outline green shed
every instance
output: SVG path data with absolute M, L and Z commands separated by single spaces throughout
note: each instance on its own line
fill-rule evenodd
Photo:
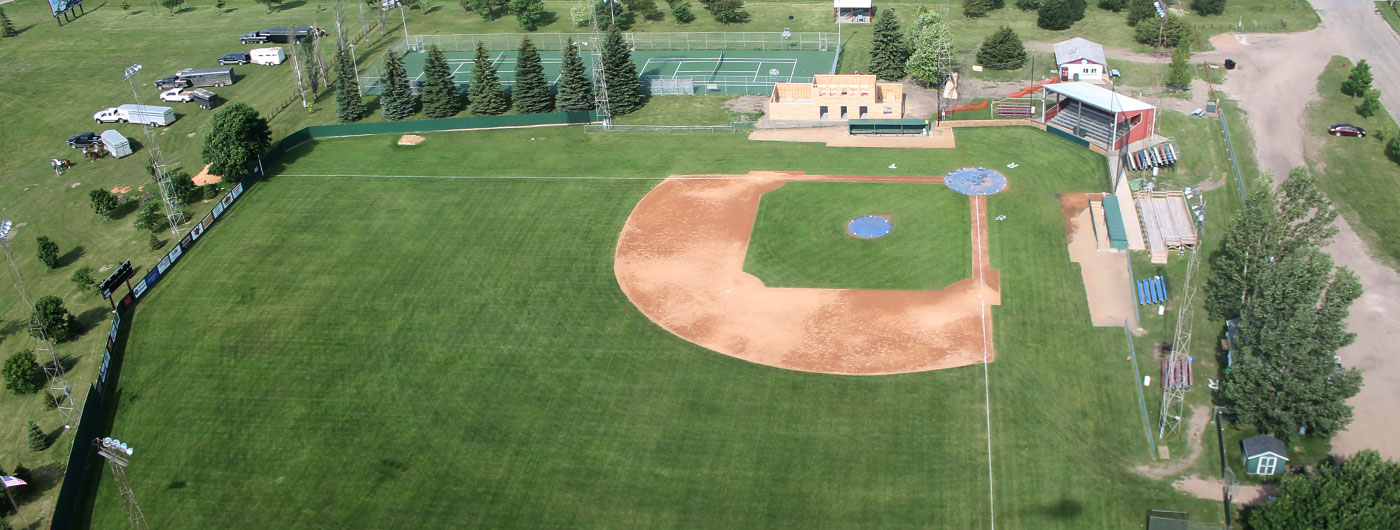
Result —
M 850 119 L 848 123 L 848 134 L 853 135 L 927 135 L 929 130 L 928 120 L 920 119 Z
M 1261 434 L 1243 440 L 1244 460 L 1246 474 L 1265 475 L 1282 475 L 1286 470 L 1286 464 L 1288 460 L 1286 449 L 1283 443 L 1278 439 L 1268 435 Z

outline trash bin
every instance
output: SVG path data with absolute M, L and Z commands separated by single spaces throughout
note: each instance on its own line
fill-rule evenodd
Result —
M 1236 66 L 1236 62 L 1232 59 L 1226 59 L 1224 62 L 1225 69 L 1229 70 L 1233 70 Z

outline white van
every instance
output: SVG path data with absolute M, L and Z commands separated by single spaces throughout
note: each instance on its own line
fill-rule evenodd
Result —
M 286 57 L 281 47 L 264 48 L 254 49 L 250 51 L 251 59 L 251 63 L 262 65 L 278 65 L 285 61 Z

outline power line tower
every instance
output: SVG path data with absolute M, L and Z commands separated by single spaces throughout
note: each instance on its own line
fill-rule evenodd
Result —
M 173 188 L 156 137 L 153 127 L 148 123 L 143 123 L 142 129 L 147 141 L 146 146 L 150 159 L 150 169 L 159 189 L 162 199 L 162 203 L 174 240 L 179 242 L 180 236 L 178 224 L 183 221 L 183 214 L 174 198 Z M 135 63 L 124 70 L 124 77 L 131 87 L 135 104 L 140 105 L 141 99 L 134 83 L 133 76 L 142 69 L 142 64 Z
M 1185 282 L 1185 292 L 1180 303 L 1173 341 L 1167 364 L 1167 373 L 1163 375 L 1163 396 L 1159 419 L 1159 440 L 1168 435 L 1175 435 L 1179 429 L 1184 406 L 1184 395 L 1190 384 L 1189 374 L 1190 366 L 1189 352 L 1194 318 L 1194 302 L 1197 291 L 1195 277 L 1199 262 L 1199 252 L 1193 249 L 1189 258 Z
M 35 317 L 35 308 L 9 245 L 8 235 L 12 227 L 12 221 L 6 220 L 0 223 L 0 246 L 3 250 L 15 288 L 28 319 L 30 332 L 36 339 L 35 353 L 38 358 L 46 359 L 43 367 L 49 382 L 48 394 L 56 400 L 58 410 L 66 429 L 74 424 L 75 405 L 65 373 L 53 344 L 40 322 Z
M 595 5 L 590 7 L 591 38 L 590 49 L 593 67 L 595 107 L 605 128 L 611 127 L 610 111 L 603 55 L 603 47 L 604 37 L 600 30 L 597 10 Z M 610 27 L 616 23 L 614 5 L 615 0 L 604 0 L 607 4 Z
M 149 530 L 149 526 L 137 501 L 129 481 L 125 473 L 125 469 L 129 464 L 134 449 L 114 438 L 105 437 L 99 439 L 95 439 L 93 443 L 97 446 L 98 454 L 107 460 L 119 492 L 126 504 L 130 525 L 133 529 L 142 530 Z

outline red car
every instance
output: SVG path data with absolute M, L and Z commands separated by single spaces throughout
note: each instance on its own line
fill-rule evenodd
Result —
M 1366 131 L 1362 128 L 1350 124 L 1340 123 L 1332 126 L 1328 128 L 1329 133 L 1339 137 L 1341 136 L 1364 137 L 1366 136 Z

